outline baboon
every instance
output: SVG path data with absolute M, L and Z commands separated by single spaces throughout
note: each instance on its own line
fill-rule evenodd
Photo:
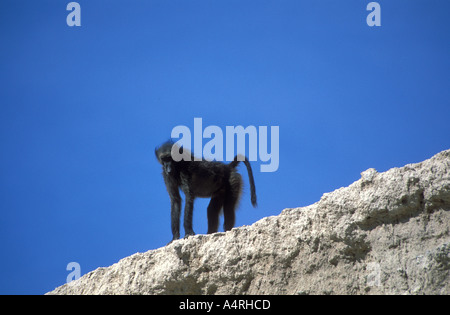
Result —
M 235 210 L 240 199 L 243 184 L 241 175 L 237 172 L 236 168 L 242 159 L 248 171 L 251 195 L 251 201 L 253 208 L 257 206 L 255 186 L 251 165 L 246 157 L 238 155 L 228 164 L 215 161 L 195 161 L 193 154 L 185 148 L 181 148 L 170 140 L 154 150 L 158 161 L 162 166 L 164 181 L 170 197 L 171 207 L 171 226 L 173 237 L 172 241 L 180 238 L 180 228 L 181 198 L 179 190 L 181 189 L 185 195 L 184 225 L 185 237 L 195 235 L 192 224 L 194 198 L 199 197 L 204 198 L 211 197 L 207 210 L 208 228 L 207 234 L 218 232 L 219 218 L 222 211 L 224 216 L 224 230 L 229 232 L 235 225 Z M 185 158 L 176 162 L 172 157 L 172 152 L 181 153 Z

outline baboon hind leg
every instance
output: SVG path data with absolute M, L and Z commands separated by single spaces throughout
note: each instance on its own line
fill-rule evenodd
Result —
M 208 234 L 215 233 L 218 231 L 219 219 L 220 214 L 222 207 L 223 209 L 224 193 L 219 193 L 221 194 L 214 195 L 211 199 L 207 209 L 208 226 L 208 230 L 207 232 Z
M 231 230 L 234 226 L 235 222 L 235 212 L 239 202 L 241 196 L 242 186 L 242 180 L 241 176 L 237 173 L 233 173 L 230 179 L 230 185 L 229 189 L 226 194 L 224 202 L 224 230 L 227 231 Z

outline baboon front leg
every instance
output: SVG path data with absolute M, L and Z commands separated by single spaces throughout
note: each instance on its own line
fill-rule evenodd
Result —
M 173 185 L 168 181 L 167 181 L 165 177 L 167 188 L 169 193 L 171 204 L 171 228 L 173 236 L 172 240 L 170 243 L 175 240 L 179 239 L 180 237 L 180 225 L 181 203 L 181 197 L 178 190 L 177 186 Z
M 194 199 L 190 194 L 186 194 L 185 210 L 184 215 L 184 221 L 185 237 L 187 237 L 191 235 L 195 235 L 194 231 L 193 230 L 193 222 L 192 224 L 193 218 L 193 211 Z

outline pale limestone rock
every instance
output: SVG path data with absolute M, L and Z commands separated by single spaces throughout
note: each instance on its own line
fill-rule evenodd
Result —
M 325 194 L 317 203 L 303 208 L 285 209 L 280 215 L 264 218 L 251 226 L 238 227 L 226 233 L 218 233 L 211 235 L 200 235 L 176 241 L 165 247 L 130 256 L 107 268 L 99 268 L 70 283 L 57 288 L 48 294 L 450 294 L 450 150 L 446 150 L 423 162 L 379 173 L 374 168 L 361 173 L 361 179 L 347 187 Z

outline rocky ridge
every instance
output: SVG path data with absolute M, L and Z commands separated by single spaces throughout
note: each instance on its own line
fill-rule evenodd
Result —
M 252 225 L 236 228 L 228 232 L 209 235 L 200 235 L 180 240 L 162 248 L 132 255 L 109 267 L 97 269 L 70 283 L 57 288 L 48 294 L 450 294 L 450 150 L 446 150 L 423 162 L 389 170 L 380 174 L 373 168 L 361 173 L 361 179 L 348 186 L 323 195 L 319 202 L 306 207 L 283 210 L 280 215 L 264 218 Z

